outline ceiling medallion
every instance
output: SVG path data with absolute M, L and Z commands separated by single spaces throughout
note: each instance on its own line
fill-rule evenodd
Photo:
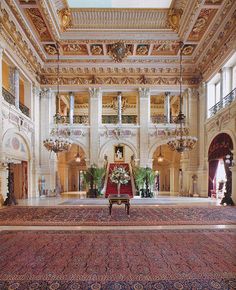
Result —
M 185 125 L 185 116 L 182 111 L 183 102 L 182 87 L 182 63 L 183 47 L 183 43 L 180 43 L 180 108 L 179 113 L 177 118 L 177 122 L 180 126 L 175 130 L 174 135 L 175 133 L 175 137 L 170 139 L 167 143 L 170 149 L 179 153 L 182 153 L 186 151 L 192 150 L 195 146 L 197 141 L 196 137 L 189 136 L 189 130 Z
M 127 57 L 127 53 L 128 54 L 126 45 L 122 42 L 119 42 L 115 43 L 111 45 L 110 54 L 115 62 L 122 62 L 125 57 Z

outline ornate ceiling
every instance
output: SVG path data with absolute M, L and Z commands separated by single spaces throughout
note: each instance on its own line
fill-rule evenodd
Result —
M 179 55 L 180 41 L 184 42 L 183 54 L 184 74 L 184 84 L 189 86 L 198 84 L 202 77 L 207 78 L 222 60 L 235 48 L 236 30 L 236 0 L 172 0 L 170 9 L 125 9 L 85 8 L 79 9 L 69 8 L 66 0 L 2 0 L 0 13 L 1 27 L 0 33 L 11 46 L 17 46 L 18 54 L 21 54 L 30 70 L 36 72 L 42 85 L 55 85 L 57 68 L 57 42 L 60 48 L 60 64 L 61 84 L 68 85 L 89 85 L 93 84 L 120 85 L 179 85 Z M 118 60 L 114 55 L 122 52 L 122 57 Z M 118 48 L 113 47 L 118 44 Z

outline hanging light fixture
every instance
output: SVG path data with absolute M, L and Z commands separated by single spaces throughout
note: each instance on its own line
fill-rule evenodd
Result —
M 56 125 L 56 127 L 52 129 L 50 133 L 50 137 L 44 140 L 43 144 L 47 150 L 56 153 L 56 154 L 60 152 L 67 151 L 70 149 L 71 143 L 69 139 L 68 140 L 70 133 L 68 129 L 60 129 L 58 125 L 64 122 L 64 116 L 61 115 L 59 111 L 59 84 L 60 80 L 59 75 L 59 46 L 57 42 L 56 46 L 57 50 L 57 85 L 56 106 L 56 113 L 54 116 L 54 122 Z
M 161 149 L 161 145 L 160 148 L 160 152 L 158 156 L 157 161 L 161 163 L 162 161 L 163 163 L 164 157 L 162 156 Z
M 81 162 L 80 152 L 79 151 L 79 146 L 78 148 L 78 152 L 75 157 L 75 161 L 79 163 Z
M 195 146 L 197 141 L 196 137 L 189 136 L 189 130 L 185 125 L 185 118 L 186 118 L 182 111 L 183 102 L 182 87 L 182 56 L 183 44 L 181 41 L 180 46 L 180 109 L 179 113 L 177 117 L 177 122 L 179 126 L 175 131 L 174 133 L 175 137 L 170 139 L 167 143 L 170 149 L 177 152 L 182 153 L 186 151 L 192 150 Z

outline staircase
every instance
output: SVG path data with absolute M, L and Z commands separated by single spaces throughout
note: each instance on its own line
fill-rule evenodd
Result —
M 118 163 L 120 164 L 114 163 L 110 163 L 109 166 L 107 182 L 106 186 L 105 197 L 107 198 L 109 194 L 117 194 L 117 184 L 114 183 L 110 181 L 110 177 L 109 176 L 114 168 L 116 166 L 120 166 L 124 167 L 129 174 L 130 175 L 131 175 L 129 165 L 128 163 Z M 133 198 L 133 193 L 131 181 L 130 179 L 129 182 L 126 184 L 122 184 L 120 189 L 120 193 L 123 194 L 129 194 L 131 198 L 132 196 Z M 130 176 L 131 178 L 132 180 L 132 176 Z

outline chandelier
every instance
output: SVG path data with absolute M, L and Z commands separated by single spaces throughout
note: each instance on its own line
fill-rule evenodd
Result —
M 189 136 L 189 130 L 185 125 L 185 116 L 182 111 L 183 102 L 182 87 L 182 56 L 183 44 L 181 41 L 180 46 L 180 109 L 179 114 L 178 114 L 176 123 L 180 125 L 179 126 L 174 132 L 175 137 L 170 139 L 167 143 L 170 149 L 179 153 L 183 153 L 183 152 L 192 150 L 195 146 L 197 141 L 196 137 Z
M 56 44 L 57 52 L 57 63 L 58 61 L 57 70 L 57 86 L 56 107 L 56 113 L 54 116 L 54 123 L 56 124 L 56 128 L 53 128 L 50 133 L 50 137 L 44 140 L 43 144 L 48 151 L 56 153 L 56 154 L 62 152 L 67 151 L 70 149 L 71 143 L 69 139 L 68 138 L 70 134 L 70 132 L 66 129 L 61 129 L 60 131 L 59 124 L 63 123 L 64 119 L 64 115 L 63 117 L 59 112 L 59 80 L 60 82 L 59 75 L 59 46 L 60 45 Z
M 59 128 L 59 127 L 52 129 L 50 133 L 50 137 L 49 138 L 44 140 L 43 143 L 47 150 L 56 153 L 56 154 L 64 151 L 68 151 L 70 149 L 71 143 L 68 139 L 68 137 L 69 133 L 65 129 L 62 133 Z
M 160 148 L 160 152 L 157 158 L 157 161 L 161 163 L 162 161 L 163 163 L 164 157 L 162 156 L 161 149 L 161 145 Z

